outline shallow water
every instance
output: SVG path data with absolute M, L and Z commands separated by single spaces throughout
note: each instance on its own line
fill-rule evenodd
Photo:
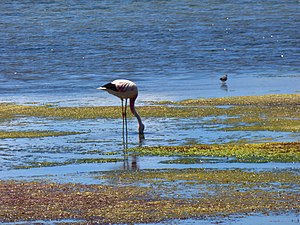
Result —
M 244 0 L 237 2 L 232 0 L 226 1 L 160 1 L 92 1 L 42 1 L 38 2 L 28 1 L 13 2 L 5 0 L 0 3 L 1 10 L 0 15 L 0 50 L 1 54 L 0 63 L 0 101 L 25 102 L 57 102 L 69 105 L 95 105 L 120 104 L 115 98 L 95 90 L 98 86 L 117 78 L 133 79 L 139 85 L 141 101 L 156 100 L 174 100 L 199 97 L 214 97 L 236 95 L 255 95 L 271 93 L 294 93 L 299 91 L 300 82 L 299 53 L 299 19 L 300 9 L 299 2 L 292 0 L 252 1 Z M 226 73 L 230 76 L 226 86 L 222 86 L 218 78 Z
M 252 215 L 235 217 L 231 217 L 223 219 L 192 219 L 180 220 L 168 221 L 164 223 L 159 223 L 162 224 L 183 224 L 187 225 L 196 224 L 214 225 L 216 224 L 237 225 L 254 225 L 252 224 L 259 225 L 283 225 L 281 224 L 290 225 L 295 225 L 299 224 L 299 219 L 300 221 L 299 215 L 295 214 L 273 215 L 257 215 Z M 147 223 L 147 225 L 154 225 L 156 224 Z M 142 225 L 144 224 L 140 224 L 138 225 Z
M 17 167 L 29 166 L 33 163 L 40 162 L 66 162 L 77 159 L 88 158 L 117 158 L 122 159 L 123 155 L 122 130 L 121 119 L 98 119 L 76 120 L 55 120 L 43 118 L 36 118 L 20 118 L 1 125 L 0 129 L 9 131 L 14 130 L 37 130 L 72 131 L 81 132 L 81 134 L 54 137 L 5 139 L 1 139 L 0 178 L 1 176 L 1 171 L 11 170 Z M 206 118 L 199 118 L 195 119 L 191 118 L 150 118 L 143 121 L 147 125 L 144 140 L 140 140 L 137 131 L 136 119 L 130 119 L 128 122 L 129 131 L 128 140 L 128 147 L 149 146 L 180 145 L 201 143 L 206 144 L 236 142 L 252 142 L 279 141 L 294 141 L 299 140 L 299 133 L 283 132 L 259 131 L 254 132 L 248 131 L 221 131 L 217 130 L 224 125 L 206 126 Z M 153 167 L 162 168 L 165 166 L 153 162 Z M 140 166 L 142 169 L 144 163 L 142 159 Z M 79 166 L 77 164 L 74 169 Z
M 128 170 L 171 169 L 200 168 L 221 170 L 228 169 L 240 169 L 252 171 L 291 171 L 299 174 L 300 163 L 238 163 L 230 162 L 226 159 L 213 158 L 194 164 L 169 164 L 164 162 L 178 157 L 152 157 L 148 156 L 140 157 L 129 156 L 128 160 L 110 163 L 72 163 L 68 165 L 54 166 L 49 167 L 43 166 L 37 168 L 19 169 L 15 167 L 29 166 L 37 162 L 66 162 L 70 160 L 88 158 L 111 158 L 124 159 L 120 119 L 98 119 L 76 120 L 53 120 L 45 118 L 19 118 L 1 125 L 1 129 L 8 130 L 33 130 L 75 131 L 83 132 L 80 134 L 56 137 L 5 139 L 1 139 L 0 150 L 0 179 L 5 180 L 25 180 L 34 181 L 39 180 L 62 183 L 109 184 L 106 180 L 97 178 L 106 172 L 113 171 Z M 224 125 L 206 126 L 207 118 L 150 118 L 145 120 L 146 127 L 145 140 L 139 141 L 135 119 L 129 119 L 129 140 L 128 147 L 167 145 L 177 145 L 199 143 L 222 143 L 243 141 L 250 142 L 262 142 L 270 140 L 283 141 L 292 141 L 299 140 L 299 133 L 281 132 L 270 132 L 262 131 L 258 132 L 242 131 L 227 132 L 216 130 Z M 289 215 L 259 216 L 250 216 L 240 217 L 240 215 L 227 218 L 195 219 L 165 221 L 157 224 L 213 224 L 221 222 L 228 225 L 235 224 L 248 225 L 257 220 L 263 221 L 262 224 L 275 225 L 283 223 L 291 225 L 297 224 L 300 220 L 297 214 L 287 214 Z M 52 224 L 56 221 L 36 221 L 47 224 Z M 189 192 L 180 192 L 181 196 L 188 196 Z M 198 187 L 193 185 L 192 189 Z
M 224 1 L 176 1 L 92 1 L 5 1 L 0 2 L 0 54 L 0 102 L 31 103 L 80 106 L 93 105 L 120 105 L 120 100 L 106 93 L 95 90 L 101 85 L 114 79 L 125 78 L 134 80 L 139 85 L 139 96 L 137 104 L 142 105 L 154 100 L 180 100 L 189 98 L 292 93 L 300 93 L 300 55 L 299 28 L 300 6 L 298 1 L 290 0 L 252 1 L 244 0 L 237 2 L 232 0 Z M 93 176 L 101 172 L 127 169 L 202 168 L 227 169 L 237 168 L 253 170 L 292 169 L 300 169 L 299 163 L 230 163 L 226 161 L 192 164 L 168 164 L 160 162 L 177 157 L 149 157 L 129 158 L 128 162 L 104 163 L 76 163 L 60 166 L 20 169 L 15 167 L 30 166 L 32 162 L 65 162 L 69 160 L 85 158 L 111 158 L 124 159 L 120 119 L 70 120 L 53 120 L 45 118 L 20 118 L 16 120 L 1 122 L 0 129 L 5 131 L 24 130 L 45 130 L 82 132 L 81 134 L 57 137 L 10 139 L 0 139 L 0 179 L 45 179 L 59 182 L 102 183 Z M 223 125 L 208 125 L 204 123 L 208 118 L 198 119 L 158 118 L 148 118 L 143 120 L 146 125 L 145 140 L 139 141 L 135 119 L 129 120 L 129 140 L 128 147 L 206 143 L 285 141 L 300 141 L 299 133 L 259 131 L 218 131 Z M 275 225 L 283 223 L 287 225 L 299 223 L 299 216 L 292 214 L 288 215 L 234 217 L 222 220 L 176 220 L 171 222 L 183 224 L 251 224 L 256 223 Z M 225 84 L 220 84 L 219 77 L 226 73 L 230 77 Z M 131 164 L 135 159 L 138 164 Z
M 283 225 L 281 224 L 290 225 L 295 225 L 299 224 L 299 215 L 293 214 L 286 214 L 284 215 L 252 215 L 245 217 L 242 216 L 238 217 L 234 217 L 226 219 L 193 219 L 175 220 L 158 223 L 146 223 L 147 225 L 168 224 L 186 224 L 184 225 L 199 224 L 212 225 L 216 224 L 237 225 L 251 225 L 255 224 L 260 225 L 258 224 L 267 225 Z M 66 220 L 47 221 L 43 220 L 31 221 L 33 223 L 51 224 L 62 223 L 68 223 L 85 222 L 81 220 L 74 220 L 68 219 Z M 7 224 L 21 225 L 28 224 L 28 221 L 20 221 L 22 222 L 6 223 Z M 137 223 L 137 225 L 145 225 L 145 223 Z

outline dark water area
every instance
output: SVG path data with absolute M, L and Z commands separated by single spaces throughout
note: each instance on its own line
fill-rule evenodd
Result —
M 214 97 L 236 95 L 249 95 L 275 93 L 292 93 L 299 92 L 300 80 L 300 42 L 300 2 L 295 0 L 241 1 L 194 1 L 95 1 L 91 0 L 79 1 L 5 1 L 0 2 L 1 11 L 0 16 L 0 83 L 0 101 L 25 102 L 57 102 L 76 105 L 102 105 L 119 103 L 106 94 L 97 92 L 95 89 L 102 84 L 117 78 L 133 79 L 139 86 L 141 100 L 173 100 L 202 97 Z M 226 86 L 222 86 L 218 78 L 224 74 L 228 74 L 229 78 Z

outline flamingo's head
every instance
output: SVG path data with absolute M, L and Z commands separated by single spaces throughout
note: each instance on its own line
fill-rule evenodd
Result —
M 139 134 L 142 135 L 144 134 L 144 129 L 145 127 L 143 123 L 140 124 L 138 130 L 139 128 Z

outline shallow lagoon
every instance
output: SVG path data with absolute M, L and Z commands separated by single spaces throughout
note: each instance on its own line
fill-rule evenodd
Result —
M 17 130 L 21 131 L 26 130 L 51 130 L 69 132 L 75 131 L 81 133 L 78 134 L 54 137 L 6 139 L 1 140 L 2 157 L 1 158 L 1 171 L 10 170 L 16 167 L 26 166 L 32 162 L 40 161 L 57 162 L 64 162 L 72 159 L 105 157 L 114 158 L 122 158 L 123 150 L 120 119 L 68 120 L 57 120 L 42 118 L 21 118 L 5 124 L 0 127 L 6 131 L 15 130 L 17 125 Z M 299 133 L 291 132 L 253 131 L 221 131 L 217 129 L 225 125 L 207 125 L 204 118 L 149 118 L 144 120 L 147 127 L 145 135 L 145 139 L 140 141 L 137 132 L 135 131 L 136 123 L 134 119 L 129 119 L 129 134 L 128 147 L 149 146 L 182 145 L 187 145 L 200 143 L 207 144 L 237 142 L 265 142 L 270 141 L 279 142 L 283 140 L 288 141 L 295 141 L 299 140 Z M 148 161 L 141 158 L 140 166 L 143 167 L 143 161 Z M 157 164 L 158 168 L 161 164 Z
M 192 1 L 102 1 L 82 1 L 75 4 L 70 1 L 38 2 L 32 1 L 17 2 L 5 1 L 1 2 L 1 25 L 2 31 L 0 47 L 2 53 L 0 72 L 1 89 L 0 101 L 28 104 L 70 106 L 120 105 L 119 100 L 96 90 L 98 86 L 117 78 L 126 78 L 134 80 L 139 86 L 138 105 L 147 105 L 152 101 L 179 100 L 191 98 L 294 93 L 299 93 L 299 49 L 298 32 L 299 3 L 295 1 L 242 1 L 238 3 L 234 1 Z M 214 157 L 209 159 L 196 157 L 193 164 L 165 163 L 171 160 L 181 160 L 178 156 L 165 157 L 157 156 L 147 156 L 131 157 L 124 163 L 123 148 L 120 119 L 89 119 L 77 120 L 67 119 L 61 120 L 37 117 L 20 117 L 9 120 L 0 120 L 0 131 L 51 131 L 52 137 L 44 133 L 45 137 L 33 138 L 0 138 L 0 180 L 44 180 L 62 183 L 69 182 L 89 184 L 102 183 L 106 181 L 95 177 L 111 171 L 147 171 L 153 169 L 171 169 L 202 168 L 220 170 L 238 169 L 261 172 L 268 171 L 292 171 L 299 175 L 299 163 L 238 163 Z M 208 121 L 216 117 L 183 118 L 144 118 L 146 126 L 146 139 L 141 142 L 136 131 L 136 121 L 129 119 L 129 140 L 128 147 L 180 145 L 227 143 L 247 143 L 299 141 L 299 131 L 290 132 L 257 130 L 253 131 L 223 131 L 218 128 L 227 128 L 229 124 L 219 123 L 213 124 Z M 258 221 L 268 224 L 292 224 L 299 223 L 299 216 L 293 213 L 264 215 L 258 214 L 244 216 L 234 215 L 224 218 L 195 219 L 164 221 L 160 224 L 180 223 L 181 224 L 215 223 L 232 224 L 252 224 Z M 83 222 L 75 219 L 33 220 L 38 223 Z M 226 73 L 230 76 L 226 85 L 219 82 L 219 77 Z M 59 132 L 75 132 L 80 134 L 57 136 Z
M 33 131 L 78 132 L 71 135 L 54 136 L 33 138 L 3 138 L 1 144 L 1 168 L 0 175 L 2 180 L 21 180 L 94 185 L 131 186 L 137 188 L 145 188 L 147 185 L 155 190 L 162 190 L 162 196 L 170 198 L 177 196 L 187 200 L 192 196 L 199 197 L 199 190 L 205 190 L 204 186 L 178 180 L 171 183 L 156 183 L 160 179 L 146 185 L 142 182 L 127 181 L 117 178 L 118 174 L 122 175 L 124 172 L 131 176 L 155 171 L 159 174 L 165 174 L 172 171 L 178 174 L 190 169 L 210 171 L 212 174 L 216 171 L 242 171 L 259 175 L 269 171 L 273 174 L 288 172 L 298 176 L 300 165 L 298 161 L 286 163 L 280 162 L 269 162 L 259 163 L 251 162 L 245 163 L 237 162 L 233 158 L 190 156 L 156 156 L 138 155 L 131 153 L 124 157 L 122 137 L 120 135 L 121 131 L 120 118 L 110 118 L 78 119 L 30 116 L 23 116 L 19 116 L 4 120 L 1 125 L 1 131 Z M 132 148 L 159 146 L 179 146 L 183 145 L 192 146 L 196 144 L 218 144 L 280 142 L 290 142 L 299 140 L 299 132 L 266 131 L 262 130 L 252 131 L 242 130 L 230 131 L 223 128 L 231 127 L 231 123 L 222 123 L 231 116 L 218 116 L 190 117 L 185 118 L 160 116 L 152 117 L 144 117 L 146 128 L 145 139 L 140 139 L 136 129 L 136 122 L 134 118 L 129 118 L 129 126 L 128 146 L 130 152 Z M 218 217 L 208 219 L 215 223 L 220 221 L 229 225 L 232 221 L 238 221 L 242 224 L 249 224 L 252 217 L 245 216 L 246 219 L 242 220 L 237 216 L 230 215 L 222 219 Z M 281 215 L 287 211 L 282 211 L 279 215 L 275 214 L 268 217 L 262 217 L 271 224 L 276 218 L 280 221 L 287 219 L 291 224 L 298 219 L 296 215 L 292 213 Z M 287 185 L 279 182 L 278 184 L 270 183 L 267 189 L 262 191 L 275 190 L 294 193 L 299 185 L 291 183 L 289 190 Z M 175 223 L 188 224 L 200 222 L 203 220 L 186 219 L 188 220 L 171 220 Z M 114 179 L 104 177 L 109 174 L 113 174 Z M 162 224 L 171 221 L 163 219 Z M 236 212 L 239 216 L 245 214 Z M 189 109 L 186 105 L 183 109 Z M 224 186 L 225 192 L 228 187 Z M 230 109 L 222 106 L 221 108 Z

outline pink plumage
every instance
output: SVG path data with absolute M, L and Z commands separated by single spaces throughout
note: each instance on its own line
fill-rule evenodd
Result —
M 104 90 L 111 94 L 120 98 L 122 102 L 122 110 L 123 122 L 125 117 L 126 120 L 126 115 L 127 99 L 130 99 L 130 107 L 131 111 L 136 118 L 137 118 L 139 126 L 138 128 L 139 130 L 139 134 L 143 135 L 144 129 L 144 124 L 143 124 L 140 116 L 136 110 L 135 109 L 135 101 L 138 95 L 138 90 L 137 85 L 133 82 L 129 80 L 122 79 L 118 79 L 104 85 L 98 88 L 100 90 Z M 125 100 L 125 109 L 123 109 L 123 100 Z
M 126 99 L 135 98 L 138 96 L 138 90 L 136 84 L 129 80 L 119 79 L 106 84 L 98 89 L 107 91 L 109 93 L 118 97 L 122 99 Z

